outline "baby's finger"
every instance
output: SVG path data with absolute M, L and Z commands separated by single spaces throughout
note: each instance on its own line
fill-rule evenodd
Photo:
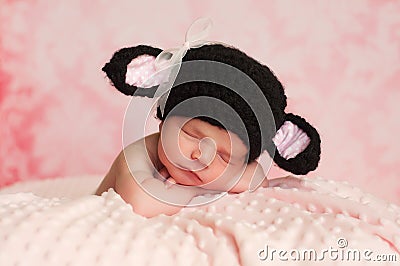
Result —
M 278 187 L 286 189 L 295 188 L 304 190 L 309 191 L 313 190 L 312 188 L 308 187 L 304 181 L 304 180 L 301 179 L 293 176 L 289 176 L 285 177 L 279 178 L 269 180 L 269 187 Z
M 166 179 L 164 183 L 166 188 L 168 189 L 174 185 L 175 183 L 176 185 L 176 181 L 171 177 L 168 177 L 170 178 Z

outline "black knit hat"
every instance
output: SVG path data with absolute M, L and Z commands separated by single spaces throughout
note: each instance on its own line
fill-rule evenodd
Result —
M 236 133 L 249 148 L 248 161 L 252 161 L 260 156 L 263 151 L 267 151 L 279 167 L 295 174 L 305 174 L 317 168 L 320 158 L 320 138 L 318 132 L 302 117 L 285 112 L 286 98 L 282 84 L 267 66 L 261 64 L 237 49 L 220 44 L 209 44 L 196 48 L 189 49 L 182 60 L 182 66 L 166 101 L 164 112 L 157 108 L 157 117 L 163 121 L 172 111 L 174 115 L 180 115 L 190 117 L 194 116 L 213 125 L 219 126 Z M 152 97 L 158 86 L 147 89 L 127 84 L 126 77 L 128 64 L 134 59 L 144 55 L 156 57 L 161 53 L 161 49 L 140 45 L 135 47 L 125 48 L 115 52 L 109 63 L 104 66 L 103 70 L 116 88 L 121 92 L 127 95 Z M 289 121 L 306 133 L 310 141 L 307 147 L 293 158 L 286 159 L 276 151 L 276 148 L 272 140 L 277 130 L 281 128 L 285 121 Z M 251 89 L 242 77 L 237 77 L 236 72 L 228 74 L 228 78 L 235 89 L 213 82 L 207 81 L 218 79 L 217 75 L 222 75 L 217 71 L 218 63 L 214 69 L 213 64 L 199 67 L 194 72 L 192 67 L 184 64 L 199 61 L 221 63 L 239 71 L 250 78 L 257 87 Z M 225 109 L 218 105 L 194 101 L 201 96 L 208 97 L 224 103 L 233 110 Z M 187 108 L 174 108 L 187 100 L 191 100 Z M 254 112 L 254 105 L 262 106 L 262 110 Z M 196 79 L 197 75 L 206 75 L 207 79 Z M 255 90 L 261 91 L 263 97 L 259 97 Z M 243 93 L 251 96 L 244 99 Z M 208 114 L 202 117 L 197 114 Z M 191 82 L 181 82 L 189 79 Z

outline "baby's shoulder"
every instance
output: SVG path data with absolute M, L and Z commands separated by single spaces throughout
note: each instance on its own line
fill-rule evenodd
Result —
M 124 152 L 126 156 L 132 159 L 132 161 L 138 162 L 138 160 L 145 161 L 150 159 L 153 165 L 157 168 L 159 164 L 158 153 L 158 147 L 159 133 L 154 133 L 138 140 L 132 143 L 125 147 Z
M 126 146 L 125 149 L 126 150 L 145 151 L 145 149 L 149 150 L 153 150 L 157 148 L 159 136 L 159 133 L 155 133 L 139 139 Z
M 151 134 L 145 137 L 144 138 L 146 142 L 146 145 L 149 145 L 157 147 L 160 136 L 160 133 L 158 132 Z

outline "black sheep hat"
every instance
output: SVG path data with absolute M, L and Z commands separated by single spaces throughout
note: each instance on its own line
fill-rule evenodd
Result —
M 192 117 L 204 111 L 213 116 L 197 116 L 197 118 L 236 133 L 249 148 L 248 162 L 255 160 L 263 151 L 267 151 L 279 167 L 294 174 L 302 175 L 316 169 L 320 160 L 320 137 L 316 129 L 300 116 L 290 113 L 285 113 L 286 98 L 282 84 L 267 66 L 263 65 L 239 50 L 222 44 L 205 44 L 199 47 L 188 49 L 182 59 L 182 64 L 165 103 L 164 110 L 157 108 L 157 117 L 162 121 L 170 114 Z M 188 79 L 187 76 L 193 74 L 193 69 L 184 63 L 198 61 L 215 62 L 230 66 L 242 72 L 250 78 L 268 102 L 265 102 L 265 118 L 272 114 L 272 120 L 266 119 L 267 123 L 273 125 L 273 130 L 266 130 L 255 113 L 250 103 L 237 91 L 217 83 L 189 78 L 191 82 L 181 82 Z M 102 69 L 117 89 L 125 95 L 153 97 L 159 84 L 144 85 L 127 83 L 127 74 L 130 64 L 139 58 L 156 58 L 163 50 L 142 44 L 134 47 L 124 48 L 114 53 L 110 61 Z M 307 146 L 293 157 L 289 158 L 277 152 L 273 139 L 277 131 L 283 126 L 288 121 L 308 136 L 309 141 Z M 236 115 L 222 109 L 217 105 L 191 102 L 188 108 L 177 108 L 178 112 L 174 112 L 176 106 L 186 100 L 195 98 L 201 96 L 211 97 L 225 103 L 232 108 Z M 202 72 L 212 78 L 213 73 L 217 73 L 213 67 L 201 67 L 196 69 L 196 75 Z M 237 78 L 233 82 L 239 89 L 245 92 L 249 90 L 245 83 L 241 87 L 241 78 Z M 244 132 L 238 124 L 238 115 L 245 130 Z M 256 102 L 259 97 L 254 97 Z M 220 124 L 220 119 L 225 122 Z

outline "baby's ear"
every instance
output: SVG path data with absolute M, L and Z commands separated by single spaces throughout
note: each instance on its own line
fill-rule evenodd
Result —
M 301 175 L 307 174 L 308 172 L 316 169 L 320 160 L 321 147 L 320 146 L 320 137 L 316 129 L 312 126 L 303 118 L 293 114 L 286 114 L 284 123 L 278 130 L 273 140 L 273 141 L 277 148 L 274 158 L 275 163 L 281 168 L 294 174 Z
M 162 51 L 161 49 L 143 45 L 127 48 L 123 48 L 114 53 L 111 59 L 102 69 L 110 80 L 113 86 L 126 95 L 133 95 L 138 88 L 148 88 L 159 85 L 161 81 L 159 77 L 154 78 L 156 71 L 154 63 L 155 59 Z M 142 95 L 147 96 L 151 97 L 151 95 Z

